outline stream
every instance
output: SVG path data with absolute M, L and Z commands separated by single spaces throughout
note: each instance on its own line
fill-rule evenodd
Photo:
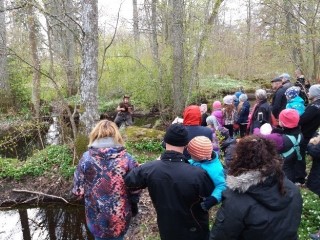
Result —
M 47 205 L 34 208 L 30 207 L 17 208 L 8 210 L 0 210 L 0 239 L 3 240 L 77 240 L 75 239 L 84 240 L 92 240 L 94 239 L 89 232 L 86 226 L 85 221 L 84 206 L 70 206 L 54 204 L 49 204 Z

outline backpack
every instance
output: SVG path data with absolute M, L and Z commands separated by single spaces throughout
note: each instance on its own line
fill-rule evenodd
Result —
M 285 158 L 286 158 L 295 151 L 296 151 L 297 155 L 297 159 L 300 160 L 302 160 L 302 157 L 300 153 L 300 146 L 299 146 L 301 139 L 301 135 L 300 133 L 296 139 L 294 136 L 290 135 L 284 135 L 287 136 L 289 138 L 293 145 L 289 150 L 281 154 L 282 157 Z

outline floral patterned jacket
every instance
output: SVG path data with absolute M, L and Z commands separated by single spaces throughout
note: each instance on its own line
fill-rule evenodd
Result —
M 125 234 L 129 226 L 130 220 L 132 215 L 131 211 L 130 194 L 125 185 L 123 177 L 131 170 L 139 164 L 128 154 L 123 146 L 112 144 L 113 140 L 112 138 L 101 139 L 96 143 L 92 144 L 88 151 L 84 153 L 78 165 L 74 175 L 74 184 L 73 193 L 79 196 L 84 195 L 86 220 L 89 230 L 95 237 L 104 238 L 116 238 Z

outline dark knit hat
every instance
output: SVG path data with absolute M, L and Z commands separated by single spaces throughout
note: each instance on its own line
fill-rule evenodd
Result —
M 225 140 L 229 138 L 230 137 L 229 130 L 227 128 L 220 126 L 217 130 L 224 139 Z
M 186 146 L 188 143 L 188 133 L 185 127 L 181 124 L 176 123 L 178 124 L 173 124 L 169 126 L 164 137 L 164 142 L 169 144 L 173 146 Z
M 213 147 L 212 143 L 208 137 L 202 136 L 196 136 L 198 137 L 194 137 L 188 144 L 187 149 L 190 155 L 192 156 L 193 160 L 210 160 L 212 155 Z

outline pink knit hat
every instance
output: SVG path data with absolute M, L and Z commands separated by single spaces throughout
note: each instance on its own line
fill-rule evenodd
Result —
M 279 120 L 283 125 L 284 127 L 289 128 L 294 128 L 298 126 L 299 120 L 300 118 L 298 112 L 294 109 L 285 109 L 281 111 L 279 115 Z
M 221 109 L 222 106 L 220 101 L 215 101 L 212 106 L 214 110 L 215 109 Z
M 204 136 L 197 136 L 199 137 L 194 137 L 188 144 L 187 149 L 190 155 L 192 156 L 193 160 L 210 160 L 212 155 L 213 147 L 212 143 L 209 138 L 208 138 Z

